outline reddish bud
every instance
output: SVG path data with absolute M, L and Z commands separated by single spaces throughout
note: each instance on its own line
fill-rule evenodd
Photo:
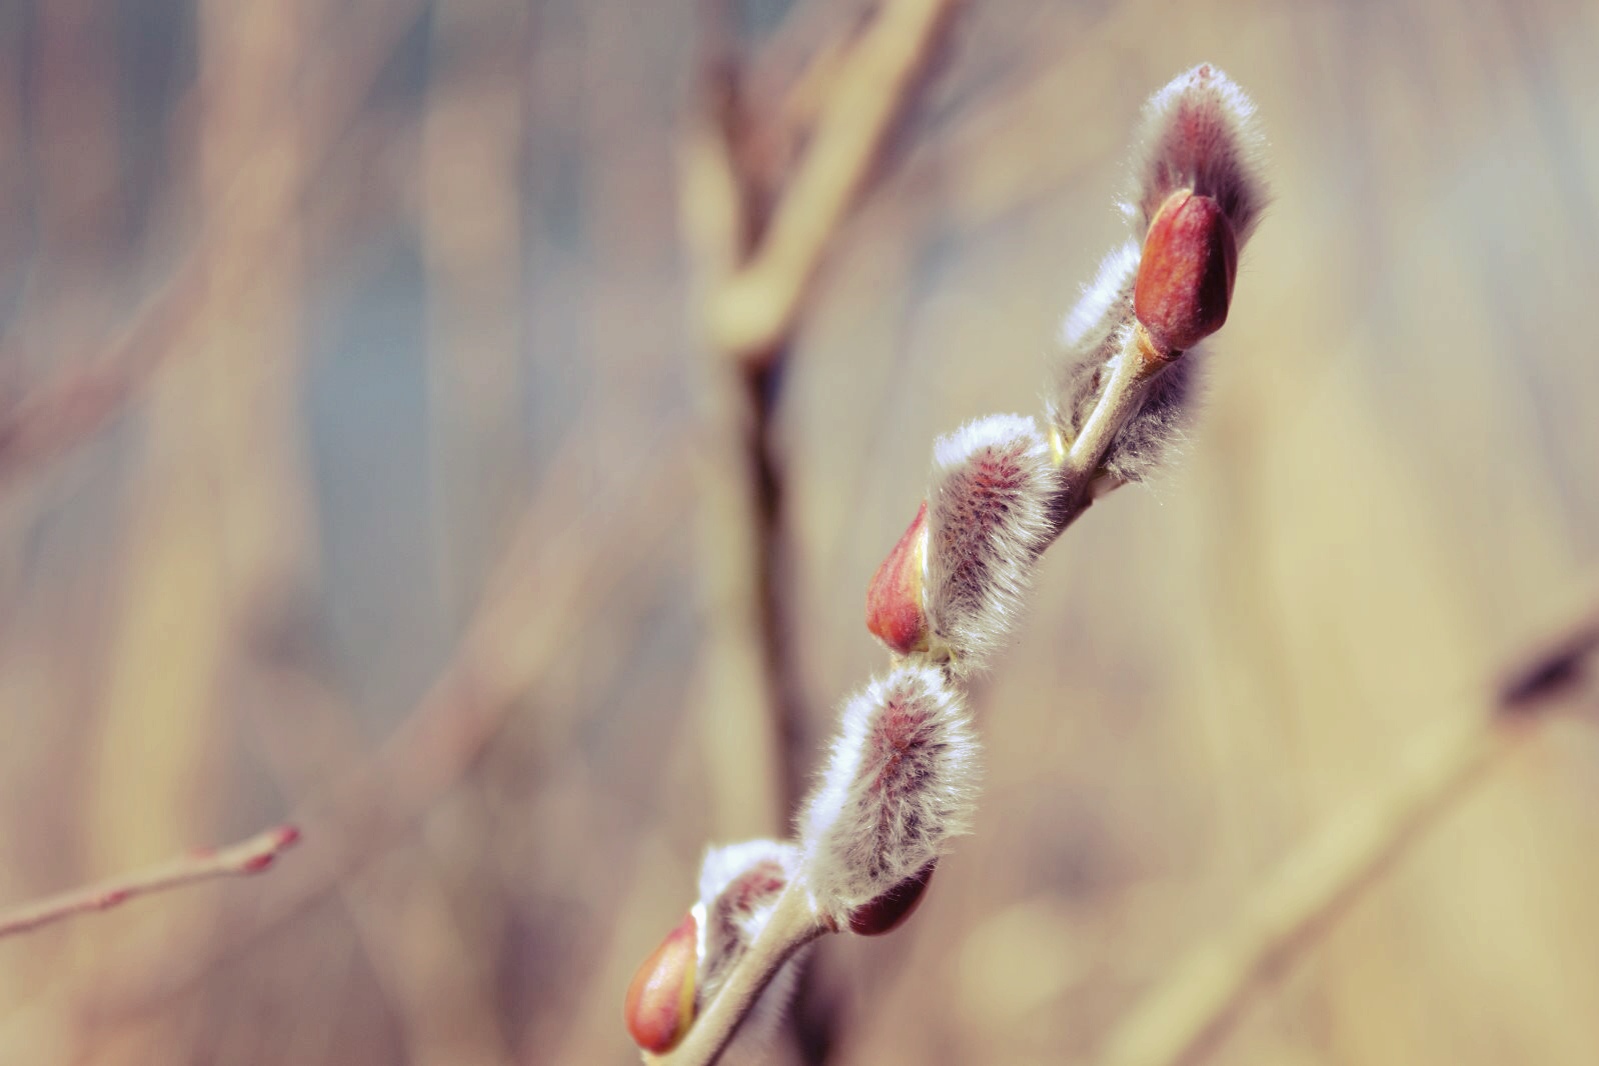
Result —
M 627 991 L 624 1008 L 624 1018 L 630 1034 L 642 1050 L 658 1054 L 668 1052 L 681 1041 L 694 1018 L 697 964 L 697 922 L 691 911 L 638 968 Z
M 248 856 L 239 866 L 240 871 L 246 874 L 252 874 L 264 871 L 273 865 L 275 858 L 275 853 L 268 852 Z
M 298 827 L 291 825 L 282 825 L 275 831 L 274 840 L 274 846 L 278 851 L 292 846 L 299 842 L 302 834 Z
M 116 888 L 103 893 L 93 902 L 96 908 L 102 910 L 114 907 L 126 901 L 131 896 L 131 892 L 125 888 Z
M 1237 250 L 1233 229 L 1216 200 L 1181 188 L 1165 199 L 1148 228 L 1134 294 L 1135 314 L 1164 355 L 1188 349 L 1221 327 L 1226 320 L 1236 270 Z
M 850 914 L 849 925 L 851 931 L 859 935 L 874 936 L 888 933 L 906 921 L 919 907 L 937 864 L 935 859 L 915 875 L 903 881 L 867 904 L 857 908 Z
M 923 573 L 927 535 L 927 505 L 924 501 L 912 522 L 889 555 L 879 567 L 868 588 L 866 604 L 867 628 L 891 650 L 901 655 L 927 648 L 928 625 L 923 606 Z

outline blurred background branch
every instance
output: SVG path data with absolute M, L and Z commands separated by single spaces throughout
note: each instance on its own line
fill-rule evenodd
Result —
M 0 912 L 0 938 L 27 932 L 80 915 L 110 909 L 135 898 L 217 878 L 255 874 L 269 869 L 278 854 L 299 840 L 299 831 L 291 827 L 277 827 L 221 849 L 203 849 L 161 864 Z
M 1110 1066 L 1174 1066 L 1198 1062 L 1225 1034 L 1253 991 L 1284 975 L 1298 957 L 1311 950 L 1341 916 L 1433 821 L 1452 808 L 1483 774 L 1513 756 L 1531 731 L 1560 706 L 1592 701 L 1582 677 L 1599 641 L 1599 598 L 1593 598 L 1544 642 L 1504 671 L 1483 711 L 1465 716 L 1419 747 L 1402 763 L 1394 779 L 1334 815 L 1329 824 L 1294 849 L 1280 867 L 1244 900 L 1233 922 L 1187 951 L 1114 1028 L 1100 1060 Z

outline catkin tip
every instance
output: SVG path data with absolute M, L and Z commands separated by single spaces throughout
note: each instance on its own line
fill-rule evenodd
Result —
M 1249 238 L 1268 198 L 1262 174 L 1265 141 L 1257 122 L 1255 104 L 1224 72 L 1211 64 L 1201 64 L 1181 74 L 1152 96 L 1144 109 L 1135 155 L 1134 182 L 1131 200 L 1142 235 L 1168 196 L 1184 187 L 1216 200 L 1231 224 L 1240 248 Z

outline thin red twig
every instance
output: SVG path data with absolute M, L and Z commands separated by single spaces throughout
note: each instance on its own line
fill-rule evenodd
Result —
M 279 854 L 300 840 L 300 831 L 292 825 L 282 825 L 220 849 L 204 849 L 137 871 L 71 890 L 0 913 L 0 938 L 25 933 L 78 915 L 111 909 L 139 896 L 148 895 L 212 879 L 257 874 L 271 867 Z

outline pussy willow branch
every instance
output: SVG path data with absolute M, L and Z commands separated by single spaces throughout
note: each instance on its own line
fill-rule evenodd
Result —
M 817 910 L 802 885 L 791 883 L 777 904 L 782 918 L 774 917 L 746 954 L 738 959 L 723 986 L 695 1020 L 682 1044 L 669 1054 L 649 1060 L 664 1066 L 704 1066 L 715 1062 L 780 966 L 803 946 L 838 928 Z M 1141 335 L 1134 329 L 1119 356 L 1076 440 L 1062 447 L 1060 463 L 1066 477 L 1057 509 L 1056 535 L 1078 518 L 1091 502 L 1090 485 L 1120 428 L 1138 411 L 1141 400 L 1159 372 L 1146 372 L 1138 348 Z
M 132 899 L 214 879 L 260 873 L 269 868 L 279 854 L 298 841 L 300 832 L 292 826 L 280 826 L 216 851 L 200 851 L 141 870 L 78 888 L 0 913 L 0 938 L 26 933 L 83 914 L 111 909 Z
M 1345 811 L 1290 856 L 1225 929 L 1191 949 L 1114 1028 L 1099 1060 L 1105 1066 L 1179 1066 L 1198 1062 L 1229 1030 L 1253 994 L 1329 931 L 1353 901 L 1371 887 L 1417 836 L 1458 803 L 1489 771 L 1507 762 L 1532 732 L 1568 701 L 1585 663 L 1599 648 L 1599 602 L 1598 598 L 1504 676 L 1487 707 L 1437 734 L 1413 753 L 1387 787 Z
M 682 150 L 680 216 L 696 269 L 698 297 L 710 354 L 699 391 L 701 442 L 697 463 L 703 616 L 706 622 L 706 763 L 711 769 L 724 834 L 775 831 L 798 799 L 802 771 L 786 757 L 798 728 L 798 687 L 785 654 L 776 578 L 785 478 L 771 441 L 775 383 L 823 255 L 866 186 L 894 123 L 908 105 L 955 0 L 884 0 L 871 23 L 850 44 L 827 49 L 830 87 L 814 113 L 808 144 L 778 193 L 761 160 L 752 158 L 753 136 L 725 7 L 717 0 L 706 3 L 698 99 Z M 735 816 L 754 824 L 727 825 Z

